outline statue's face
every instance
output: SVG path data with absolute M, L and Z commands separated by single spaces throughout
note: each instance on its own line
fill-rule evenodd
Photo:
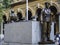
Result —
M 49 4 L 47 2 L 45 5 L 46 8 L 49 8 Z

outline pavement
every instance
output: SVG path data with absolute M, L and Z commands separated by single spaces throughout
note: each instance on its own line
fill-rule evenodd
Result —
M 9 44 L 4 42 L 4 35 L 0 35 L 1 37 L 0 37 L 0 45 L 11 45 L 11 44 Z M 38 44 L 38 45 L 56 45 L 56 44 Z M 23 45 L 30 45 L 30 44 L 23 44 Z M 17 44 L 12 44 L 12 45 L 17 45 Z M 18 44 L 18 45 L 20 45 Z
M 10 45 L 8 43 L 4 43 L 4 41 L 3 39 L 0 43 L 0 45 Z M 55 44 L 37 44 L 40 45 L 57 45 Z M 24 45 L 26 45 L 25 43 Z M 29 45 L 30 45 L 30 44 L 29 43 Z
M 2 39 L 0 42 L 0 45 L 2 45 L 4 42 Z

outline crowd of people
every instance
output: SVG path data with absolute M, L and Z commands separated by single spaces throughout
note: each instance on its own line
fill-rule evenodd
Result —
M 6 15 L 3 15 L 3 22 L 5 23 L 14 21 L 15 22 L 23 20 L 22 15 L 22 13 L 18 12 L 17 11 L 17 16 L 15 13 L 13 9 L 12 8 L 9 14 L 9 20 L 7 22 L 7 18 Z

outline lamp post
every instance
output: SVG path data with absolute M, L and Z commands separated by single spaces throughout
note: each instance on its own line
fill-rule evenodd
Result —
M 28 0 L 26 0 L 26 19 L 28 22 Z
M 51 1 L 51 6 L 52 4 L 52 0 Z
M 60 13 L 59 15 L 59 33 L 60 31 Z
M 37 6 L 39 7 L 37 8 L 41 8 L 39 6 L 39 2 Z

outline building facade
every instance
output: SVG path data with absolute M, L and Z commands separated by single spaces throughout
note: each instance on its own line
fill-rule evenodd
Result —
M 43 9 L 44 8 L 44 4 L 45 2 L 49 2 L 51 5 L 51 7 L 50 5 L 51 9 L 55 9 L 52 11 L 55 13 L 59 13 L 60 12 L 60 8 L 58 7 L 60 7 L 59 0 L 58 1 L 56 0 L 29 0 L 28 6 L 28 10 L 29 10 L 32 16 L 32 17 L 36 15 L 37 15 L 37 10 L 39 9 Z M 5 10 L 5 14 L 7 18 L 8 21 L 9 19 L 10 10 L 13 9 L 16 15 L 18 10 L 19 10 L 23 17 L 24 19 L 26 15 L 26 1 L 24 0 L 11 0 L 11 5 L 10 6 L 12 7 L 6 9 L 8 10 Z M 54 15 L 56 23 L 55 28 L 55 33 L 58 33 L 59 31 L 59 16 L 55 17 L 57 16 Z M 53 19 L 52 16 L 51 18 Z

